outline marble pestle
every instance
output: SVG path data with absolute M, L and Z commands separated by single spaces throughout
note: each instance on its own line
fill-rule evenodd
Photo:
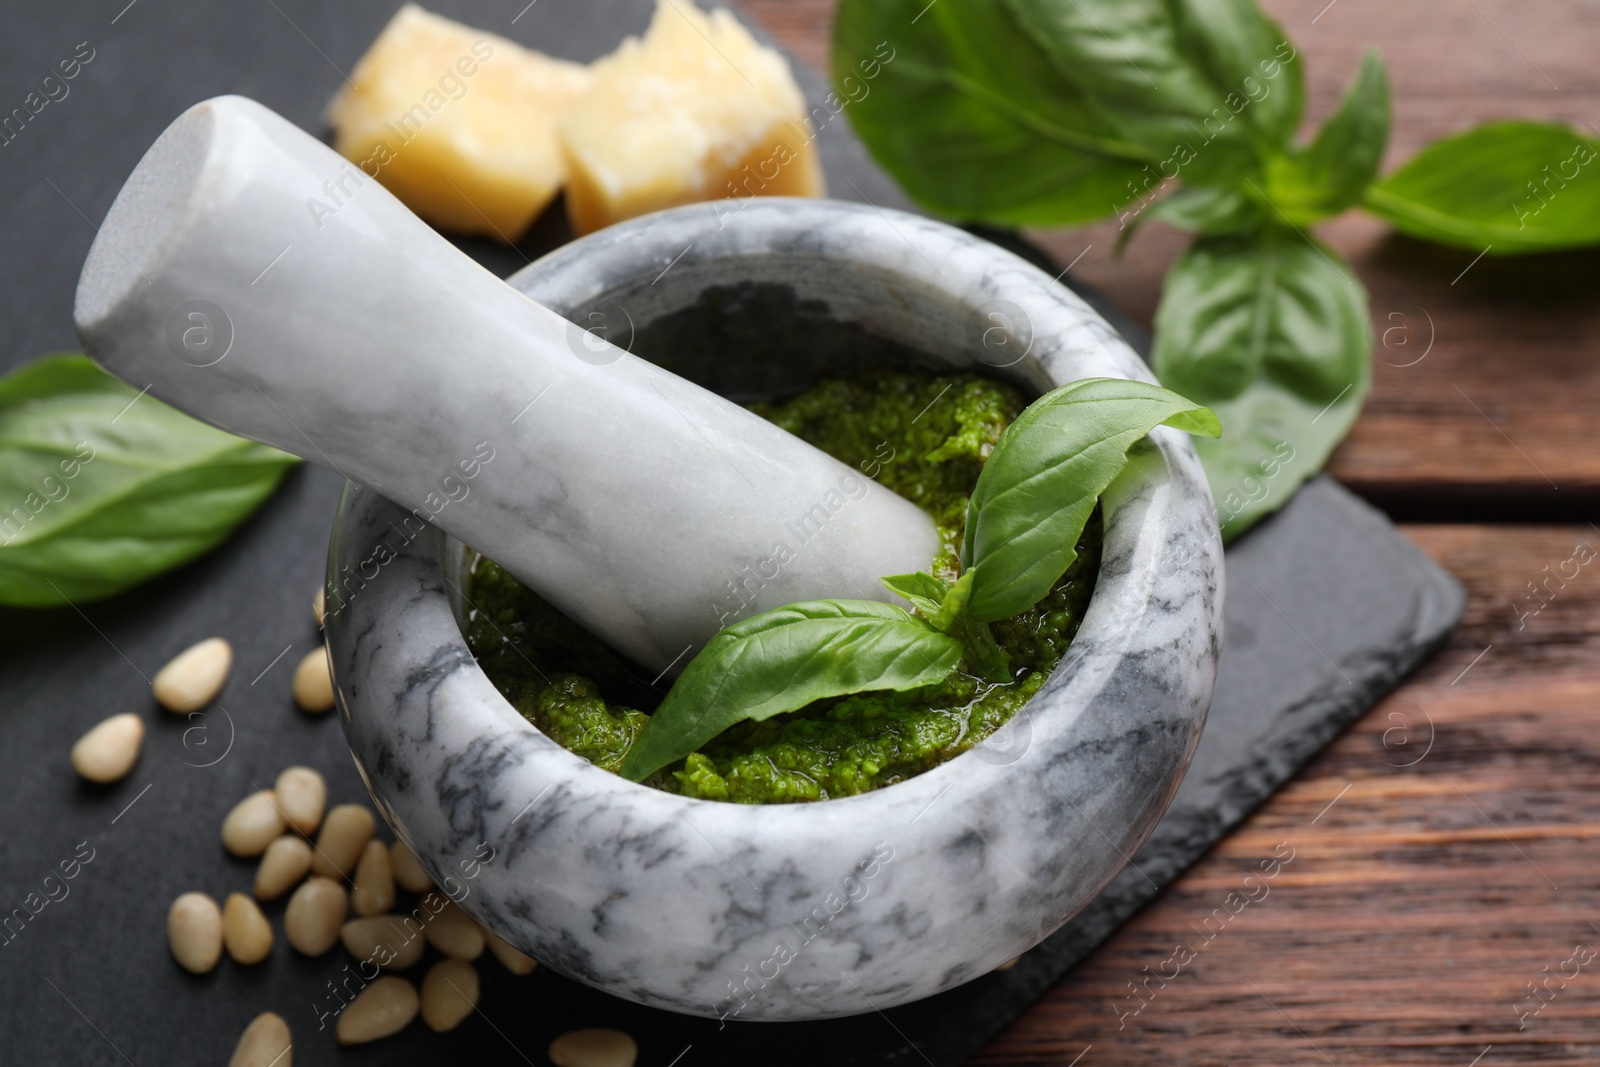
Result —
M 611 346 L 507 286 L 426 226 L 372 178 L 272 111 L 248 99 L 225 95 L 191 107 L 158 138 L 118 194 L 87 257 L 77 290 L 74 321 L 88 354 L 127 383 L 217 427 L 283 448 L 378 491 L 412 512 L 394 544 L 432 523 L 498 562 L 569 615 L 653 672 L 677 670 L 722 625 L 786 603 L 822 597 L 889 598 L 878 577 L 926 568 L 940 547 L 927 514 L 853 469 L 705 389 Z M 335 576 L 347 598 L 378 577 L 389 553 L 381 538 L 357 572 Z

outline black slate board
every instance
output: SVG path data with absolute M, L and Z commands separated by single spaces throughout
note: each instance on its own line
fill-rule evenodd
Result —
M 231 803 L 293 761 L 317 767 L 328 777 L 333 801 L 366 799 L 334 721 L 294 711 L 288 692 L 292 664 L 318 641 L 307 607 L 318 582 L 339 480 L 328 472 L 303 468 L 223 549 L 111 602 L 40 612 L 0 611 L 0 737 L 0 918 L 24 904 L 61 862 L 93 855 L 33 918 L 0 934 L 0 1063 L 149 1064 L 223 1063 L 247 1020 L 266 1008 L 284 1014 L 297 1034 L 296 1063 L 547 1062 L 543 1050 L 556 1032 L 589 1025 L 623 1026 L 639 1038 L 642 1064 L 958 1063 L 1139 908 L 1441 642 L 1462 611 L 1463 591 L 1377 514 L 1325 477 L 1314 481 L 1282 512 L 1229 550 L 1226 645 L 1210 724 L 1176 802 L 1131 867 L 1083 914 L 1011 970 L 888 1014 L 807 1025 L 726 1027 L 640 1008 L 581 988 L 545 971 L 517 980 L 486 962 L 481 1014 L 447 1037 L 413 1026 L 397 1039 L 343 1052 L 316 1025 L 327 982 L 342 977 L 342 953 L 307 961 L 279 940 L 269 964 L 189 977 L 169 960 L 163 934 L 165 907 L 182 890 L 247 891 L 255 865 L 227 858 L 213 835 Z M 308 129 L 321 130 L 321 106 L 394 8 L 394 0 L 281 0 L 201 7 L 167 0 L 41 6 L 9 0 L 0 7 L 0 117 L 21 106 L 60 60 L 94 51 L 69 87 L 0 147 L 0 369 L 73 344 L 70 313 L 75 279 L 97 224 L 141 152 L 186 105 L 221 92 L 249 94 Z M 441 12 L 567 58 L 590 60 L 645 24 L 651 0 L 539 0 L 535 3 L 437 2 Z M 188 721 L 155 708 L 144 681 L 177 650 L 213 633 L 228 636 L 238 653 L 232 679 L 214 710 Z M 131 777 L 109 788 L 81 784 L 66 763 L 71 740 L 109 713 L 143 711 L 150 730 L 142 760 Z M 867 159 L 841 119 L 819 136 L 834 195 L 903 207 L 898 191 Z M 462 247 L 503 275 L 567 236 L 555 212 L 516 251 L 468 241 Z M 1102 308 L 1137 346 L 1149 339 L 1112 309 Z

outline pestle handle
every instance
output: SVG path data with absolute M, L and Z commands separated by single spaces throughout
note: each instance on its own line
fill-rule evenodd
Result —
M 110 372 L 193 416 L 321 464 L 412 509 L 416 531 L 429 522 L 480 550 L 599 636 L 652 670 L 678 669 L 721 625 L 782 604 L 821 597 L 888 598 L 877 577 L 927 568 L 940 544 L 931 519 L 914 505 L 735 404 L 632 355 L 608 347 L 479 267 L 356 167 L 270 110 L 245 98 L 225 95 L 193 106 L 161 134 L 120 191 L 87 257 L 76 297 L 75 322 L 86 350 Z M 329 611 L 374 575 L 362 575 L 335 592 Z

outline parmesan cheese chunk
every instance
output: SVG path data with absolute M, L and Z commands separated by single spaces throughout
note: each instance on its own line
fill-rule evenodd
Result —
M 515 42 L 436 16 L 411 3 L 399 10 L 351 72 L 351 83 L 332 100 L 328 114 L 338 151 L 360 167 L 365 177 L 349 176 L 349 183 L 375 177 L 418 215 L 441 230 L 480 234 L 513 243 L 559 191 L 566 176 L 554 129 L 557 116 L 590 85 L 588 68 L 530 51 Z M 354 190 L 341 185 L 329 196 L 324 209 L 337 210 L 336 194 L 355 195 Z
M 568 171 L 566 207 L 574 228 L 581 234 L 647 212 L 693 202 L 760 195 L 822 196 L 824 183 L 807 120 L 805 100 L 781 54 L 760 45 L 727 9 L 703 12 L 689 0 L 660 0 L 644 38 L 627 38 L 615 52 L 592 65 L 593 85 L 559 117 L 557 128 Z

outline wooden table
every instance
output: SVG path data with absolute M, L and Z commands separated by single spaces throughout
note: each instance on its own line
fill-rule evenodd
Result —
M 1335 476 L 1403 524 L 1404 533 L 1463 581 L 1470 594 L 1466 618 L 1447 647 L 975 1057 L 982 1064 L 1392 1064 L 1600 1064 L 1600 652 L 1600 455 L 1592 418 L 1600 392 L 1600 252 L 1499 260 L 1398 239 L 1379 221 L 1354 212 L 1319 227 L 1320 236 L 1350 259 L 1369 289 L 1377 352 L 1374 388 L 1361 419 L 1329 466 Z M 1595 2 L 1266 0 L 1306 60 L 1310 123 L 1330 113 L 1364 46 L 1380 47 L 1391 70 L 1395 104 L 1388 168 L 1437 137 L 1495 118 L 1560 120 L 1600 132 L 1600 5 Z M 1151 224 L 1117 260 L 1115 223 L 1036 236 L 1084 278 L 1148 324 L 1163 275 L 1187 238 Z M 1129 991 L 1168 963 L 1178 942 L 1201 942 L 1205 920 L 1281 842 L 1295 852 L 1264 898 L 1240 914 L 1170 981 L 1150 980 L 1142 1001 Z M 739 0 L 801 58 L 825 67 L 833 0 Z

